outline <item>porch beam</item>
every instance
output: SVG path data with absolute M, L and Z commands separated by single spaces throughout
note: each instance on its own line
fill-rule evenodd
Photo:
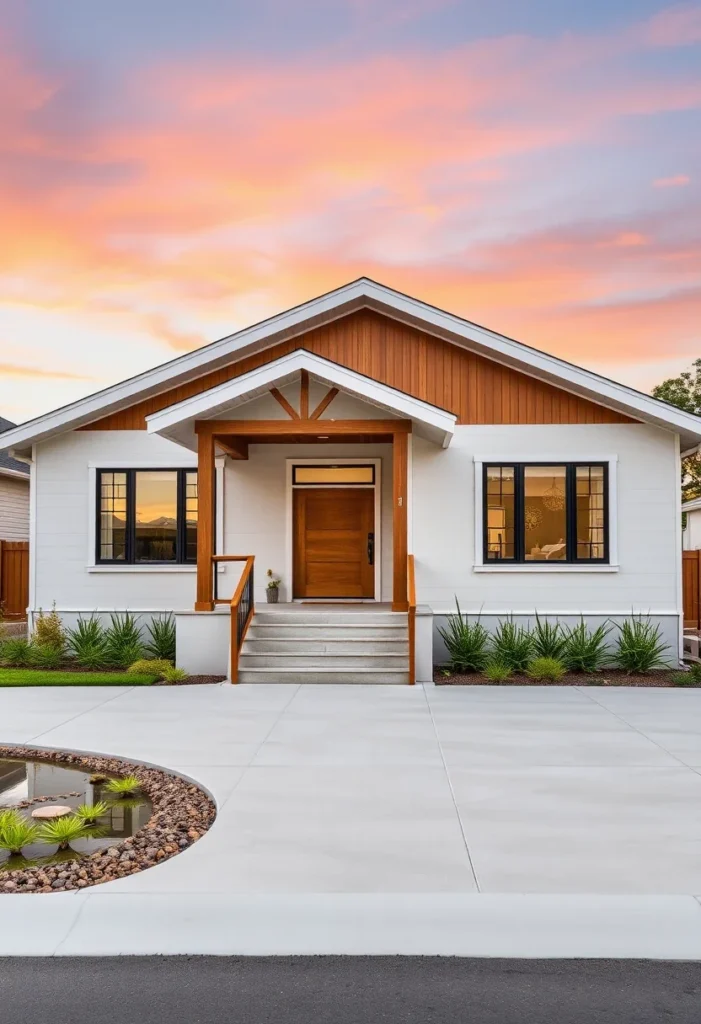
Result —
M 279 390 L 275 387 L 270 387 L 270 394 L 287 413 L 291 419 L 296 420 L 301 419 L 298 413 Z
M 405 431 L 395 431 L 393 439 L 393 584 L 392 611 L 407 611 L 409 606 L 408 599 L 408 520 L 407 515 L 408 493 L 408 458 L 409 434 Z
M 315 420 L 298 420 L 294 422 L 278 420 L 222 420 L 196 421 L 195 431 L 200 437 L 204 434 L 223 436 L 296 435 L 305 434 L 316 436 L 322 431 L 324 435 L 365 434 L 408 434 L 411 430 L 411 420 L 331 420 L 320 423 Z
M 301 372 L 300 397 L 300 408 L 299 413 L 302 420 L 309 420 L 309 375 L 308 371 L 303 369 Z
M 327 393 L 318 404 L 309 417 L 310 420 L 318 420 L 322 414 L 338 394 L 340 389 L 333 387 Z
M 248 442 L 242 439 L 233 438 L 225 441 L 216 437 L 216 445 L 226 454 L 231 458 L 235 460 L 248 460 L 249 456 L 249 449 Z
M 197 577 L 195 611 L 212 611 L 214 607 L 212 555 L 214 555 L 215 535 L 215 446 L 213 436 L 209 431 L 198 435 L 198 513 L 197 548 Z

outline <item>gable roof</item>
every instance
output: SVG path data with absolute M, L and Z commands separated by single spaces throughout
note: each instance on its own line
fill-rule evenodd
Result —
M 258 396 L 268 394 L 270 386 L 280 387 L 298 378 L 304 369 L 315 379 L 360 398 L 386 412 L 411 419 L 418 433 L 447 448 L 453 435 L 456 421 L 455 415 L 309 352 L 299 349 L 264 365 L 166 408 L 147 417 L 147 430 L 159 434 L 187 447 L 197 450 L 194 421 L 199 418 L 211 418 Z M 324 419 L 318 419 L 319 429 L 323 430 Z
M 26 463 L 16 460 L 4 451 L 0 451 L 0 475 L 14 477 L 29 480 L 30 467 Z M 0 446 L 2 443 L 2 434 L 11 429 L 16 427 L 16 424 L 0 416 Z
M 622 413 L 680 434 L 683 450 L 694 448 L 701 442 L 701 418 L 659 400 L 502 335 L 364 277 L 136 376 L 14 428 L 0 442 L 17 451 L 27 452 L 32 445 L 57 433 L 79 427 L 246 356 L 362 308 L 368 308 L 508 366 Z

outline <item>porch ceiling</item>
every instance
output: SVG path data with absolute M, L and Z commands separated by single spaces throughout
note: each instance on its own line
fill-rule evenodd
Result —
M 195 426 L 197 421 L 218 419 L 236 408 L 308 374 L 318 381 L 356 398 L 381 411 L 411 422 L 416 433 L 443 447 L 450 445 L 457 417 L 449 412 L 431 405 L 304 350 L 297 350 L 250 372 L 147 417 L 147 429 L 194 451 L 198 448 Z M 313 421 L 318 427 L 313 436 L 307 431 L 299 431 L 300 419 L 280 422 L 289 426 L 284 437 L 284 442 L 367 442 L 379 440 L 377 432 L 363 432 L 362 421 L 353 420 L 354 429 L 341 436 L 325 437 L 324 425 L 335 422 L 331 405 L 325 415 Z M 256 420 L 251 420 L 246 439 L 249 443 L 281 443 L 282 437 L 256 432 Z

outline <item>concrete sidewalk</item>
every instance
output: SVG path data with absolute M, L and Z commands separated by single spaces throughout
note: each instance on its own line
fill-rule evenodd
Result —
M 0 740 L 119 755 L 175 769 L 205 785 L 218 803 L 218 817 L 210 833 L 183 854 L 141 874 L 76 893 L 0 898 L 0 954 L 228 953 L 408 953 L 524 957 L 579 956 L 701 959 L 701 694 L 695 690 L 540 687 L 223 686 L 212 687 L 0 690 Z

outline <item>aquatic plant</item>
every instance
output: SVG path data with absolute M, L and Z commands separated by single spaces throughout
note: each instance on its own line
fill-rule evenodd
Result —
M 141 787 L 140 779 L 133 775 L 112 779 L 110 779 L 104 786 L 105 791 L 115 796 L 129 796 L 133 795 L 139 791 Z

